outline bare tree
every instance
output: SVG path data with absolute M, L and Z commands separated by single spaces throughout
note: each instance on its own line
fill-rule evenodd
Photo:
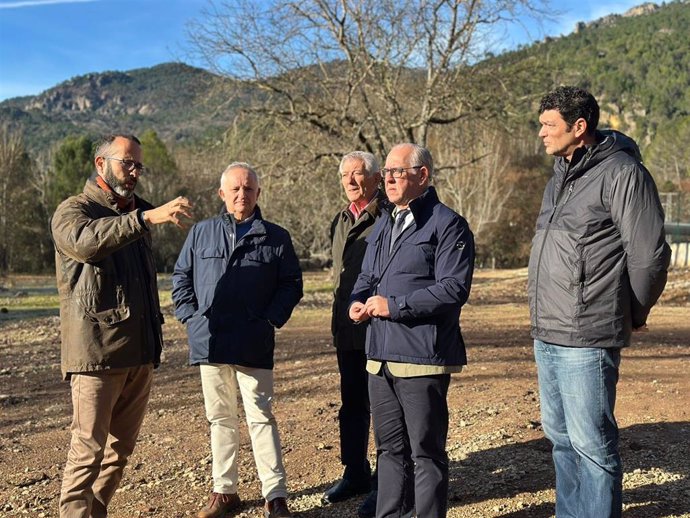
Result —
M 30 182 L 32 165 L 19 132 L 13 131 L 3 124 L 0 128 L 0 273 L 4 274 L 13 270 L 27 271 L 45 266 L 41 262 L 46 241 L 43 237 L 46 233 L 42 220 L 36 217 L 41 208 Z
M 21 136 L 17 133 L 11 132 L 4 124 L 0 129 L 0 244 L 0 273 L 7 273 L 10 251 L 8 245 L 12 239 L 10 235 L 13 207 L 11 200 L 13 196 L 13 187 L 20 172 L 19 168 L 24 152 Z
M 502 22 L 538 12 L 542 0 L 291 0 L 257 3 L 249 0 L 213 1 L 200 20 L 190 26 L 190 35 L 196 50 L 218 72 L 237 78 L 250 80 L 266 94 L 248 109 L 262 116 L 311 129 L 327 137 L 330 146 L 312 152 L 317 157 L 359 148 L 383 155 L 393 143 L 408 141 L 426 145 L 431 127 L 449 125 L 477 114 L 485 115 L 496 106 L 496 98 L 504 95 L 503 78 L 486 68 L 471 66 L 484 50 L 489 30 Z
M 474 66 L 487 49 L 491 32 L 503 23 L 537 13 L 547 0 L 280 0 L 258 3 L 247 0 L 211 1 L 202 18 L 188 28 L 195 49 L 216 72 L 241 80 L 262 92 L 244 104 L 244 128 L 264 128 L 261 140 L 245 147 L 252 156 L 246 158 L 260 167 L 264 176 L 262 198 L 269 210 L 265 211 L 292 231 L 298 249 L 303 255 L 324 256 L 330 248 L 325 230 L 342 196 L 335 172 L 341 155 L 354 149 L 365 149 L 384 158 L 389 148 L 400 142 L 416 142 L 431 149 L 440 168 L 452 169 L 457 176 L 463 161 L 448 148 L 449 140 L 459 134 L 457 129 L 494 116 L 508 106 L 510 76 L 489 66 Z M 482 177 L 468 171 L 463 187 L 456 179 L 438 184 L 447 189 L 459 210 L 470 209 L 480 228 L 490 219 L 489 205 L 496 211 L 509 192 L 502 188 L 491 192 L 503 162 L 488 166 L 489 157 L 482 164 Z M 491 150 L 483 150 L 496 160 L 501 158 Z M 232 85 L 238 96 L 245 90 Z
M 501 130 L 497 128 L 485 128 L 475 133 L 462 137 L 454 134 L 452 140 L 459 145 L 440 147 L 437 155 L 439 162 L 445 164 L 437 170 L 436 181 L 447 203 L 466 218 L 480 242 L 489 226 L 500 221 L 505 203 L 513 191 L 513 184 L 509 175 L 510 171 L 511 153 Z
M 661 191 L 687 190 L 688 179 L 690 178 L 690 150 L 687 143 L 690 138 L 690 118 L 680 118 L 675 122 L 659 128 L 652 144 L 648 146 L 644 156 L 646 165 L 654 176 L 658 186 Z

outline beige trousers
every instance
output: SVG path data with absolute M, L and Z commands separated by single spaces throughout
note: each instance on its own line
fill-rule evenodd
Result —
M 276 421 L 271 408 L 273 397 L 273 371 L 269 369 L 248 368 L 234 365 L 209 364 L 200 366 L 206 414 L 210 424 L 211 436 L 213 492 L 226 494 L 237 493 L 238 473 L 238 465 L 237 458 L 239 446 L 237 387 L 239 387 L 246 416 L 251 443 L 259 478 L 262 484 L 262 494 L 266 500 L 287 496 L 286 477 L 282 459 L 280 440 Z
M 59 506 L 60 518 L 102 518 L 107 516 L 107 507 L 119 484 L 128 458 L 133 451 L 145 414 L 151 386 L 153 366 L 149 364 L 137 367 L 71 374 L 71 388 L 73 408 L 73 418 L 71 426 L 71 442 L 63 477 Z

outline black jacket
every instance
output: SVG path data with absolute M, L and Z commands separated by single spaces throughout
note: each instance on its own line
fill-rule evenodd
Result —
M 335 347 L 342 350 L 365 350 L 366 324 L 354 324 L 348 315 L 349 301 L 355 283 L 360 272 L 362 263 L 367 246 L 366 239 L 370 234 L 378 217 L 381 213 L 381 205 L 388 203 L 385 199 L 385 195 L 379 190 L 376 196 L 369 204 L 359 218 L 355 219 L 349 208 L 339 212 L 334 219 L 331 226 L 331 234 L 333 269 L 333 290 L 334 296 L 331 326 Z
M 528 288 L 532 337 L 546 342 L 567 346 L 596 347 L 621 347 L 629 345 L 632 328 L 645 325 L 649 312 L 665 287 L 671 250 L 665 241 L 663 213 L 655 184 L 650 174 L 640 162 L 638 149 L 633 140 L 616 131 L 597 132 L 595 145 L 578 150 L 569 164 L 562 156 L 556 159 L 553 176 L 547 185 L 537 221 L 530 259 Z

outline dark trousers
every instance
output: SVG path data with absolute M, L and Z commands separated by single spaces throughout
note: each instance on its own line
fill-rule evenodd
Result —
M 356 483 L 361 482 L 371 476 L 367 457 L 370 423 L 370 408 L 367 384 L 366 357 L 364 350 L 345 350 L 337 349 L 337 358 L 340 375 L 341 407 L 339 411 L 339 420 L 341 455 L 341 460 L 345 468 L 344 478 Z
M 415 507 L 418 518 L 441 518 L 447 516 L 448 460 L 446 452 L 446 442 L 448 430 L 448 410 L 446 397 L 450 380 L 449 374 L 408 378 L 397 378 L 391 375 L 385 365 L 378 375 L 369 375 L 369 389 L 376 446 L 379 453 L 378 462 L 379 486 L 376 518 L 401 517 Z

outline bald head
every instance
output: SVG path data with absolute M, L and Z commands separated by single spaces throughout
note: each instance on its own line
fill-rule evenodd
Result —
M 433 163 L 430 152 L 425 148 L 413 143 L 403 143 L 393 147 L 386 158 L 384 183 L 387 196 L 390 202 L 400 209 L 408 207 L 410 202 L 424 193 L 428 186 L 433 170 Z

